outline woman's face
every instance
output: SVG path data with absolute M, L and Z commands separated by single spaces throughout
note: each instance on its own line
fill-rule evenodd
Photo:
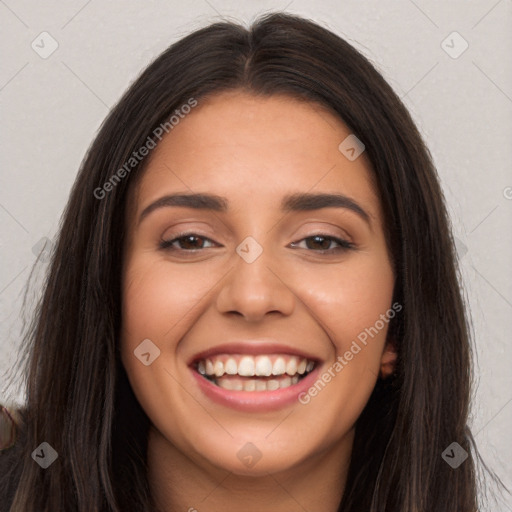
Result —
M 257 97 L 240 92 L 228 92 L 203 100 L 168 133 L 153 151 L 147 169 L 129 199 L 123 280 L 122 360 L 134 392 L 152 423 L 152 435 L 196 466 L 221 468 L 237 474 L 262 474 L 290 469 L 344 451 L 352 444 L 354 424 L 368 400 L 382 365 L 394 359 L 385 342 L 395 280 L 383 232 L 383 216 L 366 156 L 350 150 L 350 131 L 340 120 L 317 105 L 281 96 Z

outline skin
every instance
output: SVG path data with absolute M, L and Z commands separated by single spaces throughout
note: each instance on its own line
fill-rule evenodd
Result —
M 140 182 L 132 189 L 126 214 L 127 232 L 123 270 L 123 312 L 121 354 L 133 390 L 152 423 L 148 441 L 148 475 L 153 496 L 161 511 L 188 510 L 216 512 L 230 509 L 335 512 L 341 499 L 354 435 L 354 425 L 374 387 L 379 371 L 383 376 L 392 371 L 396 355 L 391 342 L 386 343 L 387 325 L 306 405 L 295 403 L 273 412 L 241 412 L 211 401 L 201 392 L 187 364 L 194 355 L 210 347 L 232 340 L 271 338 L 316 355 L 325 370 L 347 351 L 360 333 L 372 325 L 391 307 L 395 279 L 384 234 L 382 208 L 371 178 L 371 166 L 364 153 L 351 163 L 337 148 L 351 132 L 341 120 L 318 105 L 283 96 L 259 97 L 233 90 L 201 101 L 158 145 Z M 279 206 L 283 195 L 296 192 L 337 193 L 351 197 L 369 214 L 369 223 L 349 209 L 330 207 L 314 211 L 282 213 Z M 139 222 L 140 213 L 155 200 L 169 193 L 215 193 L 230 202 L 226 213 L 170 206 L 155 210 Z M 249 235 L 263 247 L 262 255 L 249 265 L 234 250 Z M 149 339 L 160 349 L 160 356 L 146 367 L 133 354 L 143 339 Z M 261 451 L 261 459 L 250 469 L 240 462 L 237 453 L 248 441 Z M 182 231 L 200 236 L 191 244 L 176 242 L 174 251 L 159 248 L 159 241 L 175 239 Z M 351 241 L 355 248 L 335 253 L 336 241 L 316 242 L 311 237 L 321 234 Z

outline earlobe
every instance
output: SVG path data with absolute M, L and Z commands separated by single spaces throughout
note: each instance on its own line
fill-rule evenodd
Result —
M 386 378 L 393 374 L 395 370 L 397 355 L 396 345 L 394 341 L 390 339 L 386 344 L 384 351 L 381 358 L 380 377 L 382 378 Z

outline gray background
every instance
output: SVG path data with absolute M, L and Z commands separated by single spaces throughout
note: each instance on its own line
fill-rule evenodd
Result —
M 6 386 L 16 356 L 22 322 L 21 310 L 23 293 L 38 250 L 56 235 L 59 220 L 80 162 L 106 114 L 144 67 L 166 47 L 189 32 L 223 17 L 247 23 L 268 10 L 284 10 L 311 18 L 344 37 L 372 61 L 407 105 L 427 142 L 439 171 L 448 203 L 461 261 L 463 282 L 475 329 L 477 377 L 471 425 L 483 457 L 508 486 L 512 488 L 512 371 L 512 346 L 510 334 L 512 326 L 512 229 L 512 0 L 446 1 L 418 0 L 326 1 L 250 1 L 200 0 L 184 3 L 173 1 L 48 1 L 0 0 L 1 36 L 0 104 L 2 119 L 2 150 L 0 154 L 0 399 L 21 401 L 23 385 Z M 36 269 L 33 291 L 36 297 L 45 269 L 44 261 Z M 512 510 L 511 501 L 489 507 L 494 511 Z M 46 57 L 52 44 L 58 44 L 57 51 Z

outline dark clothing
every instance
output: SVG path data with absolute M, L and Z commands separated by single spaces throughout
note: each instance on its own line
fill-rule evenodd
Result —
M 17 427 L 17 435 L 15 444 L 9 448 L 0 451 L 0 512 L 8 512 L 12 504 L 16 490 L 20 480 L 23 463 L 27 457 L 32 455 L 26 450 L 26 432 L 25 423 L 23 422 Z M 19 410 L 20 416 L 24 417 L 23 410 Z

